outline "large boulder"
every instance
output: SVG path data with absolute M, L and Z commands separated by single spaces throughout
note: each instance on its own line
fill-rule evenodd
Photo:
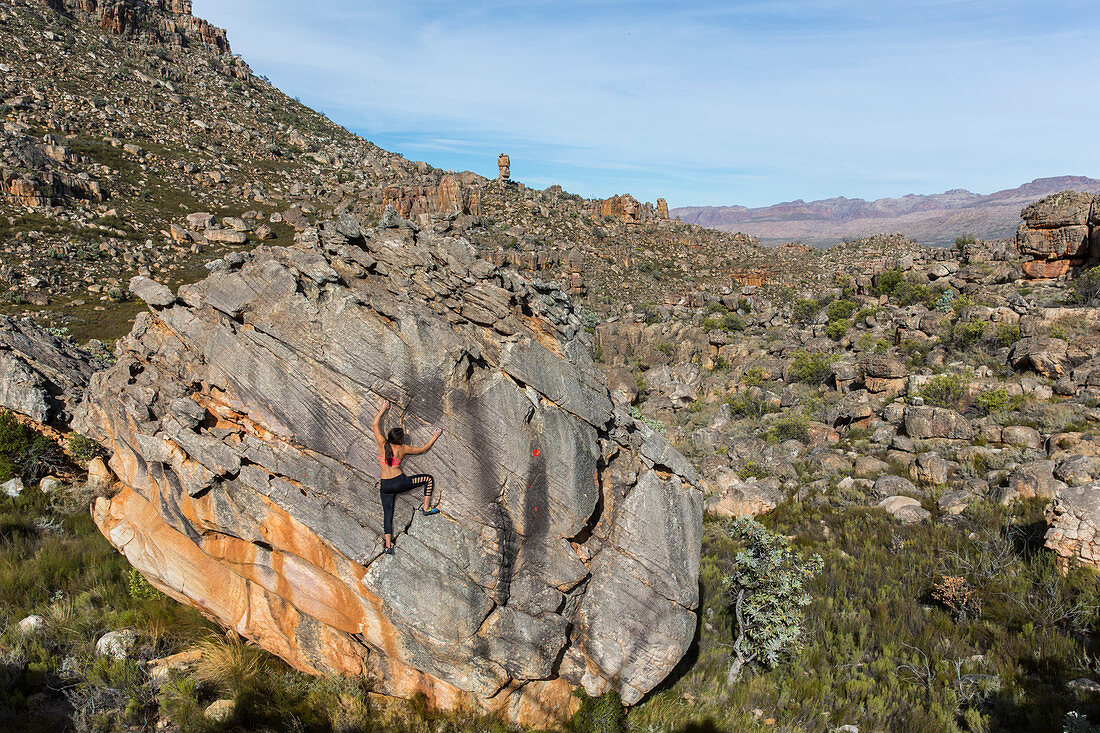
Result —
M 569 714 L 578 685 L 594 696 L 613 688 L 631 705 L 668 675 L 688 648 L 695 632 L 703 501 L 695 469 L 660 436 L 615 407 L 591 356 L 583 321 L 557 285 L 529 281 L 477 258 L 467 242 L 405 227 L 365 230 L 350 218 L 305 231 L 293 247 L 260 247 L 197 284 L 181 288 L 173 305 L 139 316 L 113 368 L 94 376 L 77 427 L 111 448 L 110 467 L 124 488 L 92 508 L 96 524 L 156 588 L 212 617 L 307 672 L 370 675 L 382 692 L 402 696 L 423 692 L 437 706 L 476 704 L 524 723 L 547 724 Z M 442 514 L 425 518 L 416 509 L 420 496 L 398 496 L 395 556 L 381 554 L 381 510 L 372 418 L 381 399 L 392 401 L 388 426 L 402 422 L 414 441 L 425 440 L 436 425 L 444 432 L 432 451 L 409 459 L 409 471 L 434 474 Z
M 921 439 L 939 439 L 968 440 L 972 437 L 973 429 L 969 421 L 963 416 L 954 410 L 937 407 L 908 405 L 904 411 L 904 424 L 906 433 L 910 438 Z
M 1031 370 L 1051 379 L 1055 379 L 1062 376 L 1067 366 L 1067 358 L 1068 346 L 1065 340 L 1042 336 L 1034 336 L 1021 339 L 1013 345 L 1008 356 L 1009 362 L 1015 370 Z
M 6 316 L 0 316 L 0 405 L 31 418 L 39 423 L 59 427 L 67 425 L 93 372 L 108 366 L 105 362 L 26 320 L 16 320 Z
M 1073 487 L 1060 488 L 1045 511 L 1048 528 L 1044 544 L 1056 554 L 1059 566 L 1064 570 L 1076 563 L 1100 570 L 1100 482 Z

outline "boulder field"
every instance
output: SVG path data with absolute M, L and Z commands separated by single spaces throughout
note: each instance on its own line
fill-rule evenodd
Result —
M 117 483 L 113 496 L 96 500 L 92 515 L 104 534 L 152 584 L 306 671 L 370 676 L 381 692 L 405 697 L 421 691 L 438 706 L 475 704 L 526 724 L 559 721 L 575 709 L 577 686 L 595 696 L 614 689 L 631 705 L 659 683 L 681 659 L 695 634 L 703 500 L 696 472 L 663 437 L 615 406 L 591 355 L 583 319 L 557 285 L 528 280 L 476 257 L 467 241 L 417 230 L 390 210 L 374 230 L 347 216 L 303 232 L 292 247 L 263 247 L 212 262 L 210 277 L 173 293 L 137 278 L 132 289 L 151 306 L 117 347 L 117 363 L 93 375 L 72 427 L 106 445 Z M 423 516 L 414 492 L 398 497 L 395 555 L 382 554 L 377 452 L 370 424 L 382 399 L 392 403 L 384 428 L 402 424 L 413 442 L 424 442 L 437 426 L 443 435 L 429 453 L 408 458 L 407 472 L 434 474 L 441 515 Z

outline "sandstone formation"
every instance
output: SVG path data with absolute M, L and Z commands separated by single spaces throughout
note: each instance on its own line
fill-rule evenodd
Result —
M 392 206 L 403 218 L 416 220 L 425 215 L 430 219 L 437 215 L 441 217 L 465 215 L 476 216 L 481 213 L 481 191 L 473 174 L 465 173 L 461 174 L 447 173 L 441 176 L 438 183 L 430 185 L 400 186 L 388 186 L 368 193 L 374 203 L 382 209 L 386 206 Z
M 662 198 L 658 198 L 656 202 L 656 214 L 659 219 L 668 220 L 669 218 L 669 210 L 666 199 Z
M 1100 481 L 1077 486 L 1060 488 L 1045 512 L 1048 526 L 1044 545 L 1056 553 L 1059 565 L 1064 571 L 1076 563 L 1100 570 Z
M 474 703 L 531 724 L 559 720 L 570 712 L 575 685 L 595 695 L 615 688 L 630 705 L 664 678 L 684 654 L 695 632 L 702 498 L 693 467 L 660 436 L 615 407 L 593 363 L 583 321 L 558 286 L 525 279 L 477 258 L 468 244 L 402 223 L 391 209 L 383 219 L 390 228 L 363 230 L 351 216 L 306 231 L 291 248 L 259 246 L 250 254 L 214 264 L 209 279 L 180 289 L 172 303 L 146 281 L 137 281 L 154 306 L 120 344 L 118 364 L 94 376 L 75 426 L 110 448 L 109 465 L 125 488 L 93 508 L 100 529 L 154 585 L 307 671 L 370 675 L 391 695 L 425 694 L 438 705 Z M 411 469 L 435 475 L 442 514 L 427 518 L 414 511 L 419 497 L 399 497 L 395 556 L 381 555 L 377 459 L 369 422 L 382 398 L 416 440 L 438 425 L 444 434 L 432 452 L 410 459 Z
M 41 424 L 62 428 L 68 423 L 93 372 L 105 367 L 106 363 L 62 339 L 26 321 L 17 321 L 5 316 L 0 316 L 0 406 L 13 410 L 29 417 Z
M 156 42 L 183 48 L 193 43 L 203 44 L 227 54 L 230 50 L 225 31 L 212 25 L 205 20 L 192 16 L 192 0 L 145 0 L 141 2 L 122 2 L 107 0 L 46 0 L 46 4 L 55 10 L 72 16 L 119 35 L 143 35 Z
M 1072 267 L 1081 267 L 1100 253 L 1100 202 L 1089 194 L 1072 191 L 1064 191 L 1044 198 L 1024 208 L 1021 214 L 1023 221 L 1017 230 L 1017 246 L 1021 254 L 1032 258 L 1023 263 L 1023 271 L 1029 278 L 1044 279 L 1064 277 Z
M 498 180 L 502 182 L 506 182 L 510 181 L 510 157 L 502 152 L 498 157 Z

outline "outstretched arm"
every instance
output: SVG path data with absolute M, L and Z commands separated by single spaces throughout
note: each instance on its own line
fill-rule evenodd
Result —
M 384 448 L 385 440 L 381 430 L 381 422 L 384 412 L 389 408 L 389 401 L 383 400 L 375 417 L 372 424 L 372 428 L 375 439 L 380 449 Z
M 425 444 L 421 446 L 411 447 L 406 447 L 405 452 L 406 455 L 416 455 L 424 453 L 430 449 L 442 433 L 442 429 L 437 429 L 429 441 Z

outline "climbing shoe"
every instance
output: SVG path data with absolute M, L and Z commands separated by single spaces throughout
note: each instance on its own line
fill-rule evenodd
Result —
M 391 555 L 395 555 L 394 548 L 392 545 L 388 547 L 384 547 L 382 551 L 383 554 Z
M 431 515 L 438 514 L 440 511 L 438 507 L 434 506 L 426 510 L 422 508 L 421 511 L 423 515 Z

